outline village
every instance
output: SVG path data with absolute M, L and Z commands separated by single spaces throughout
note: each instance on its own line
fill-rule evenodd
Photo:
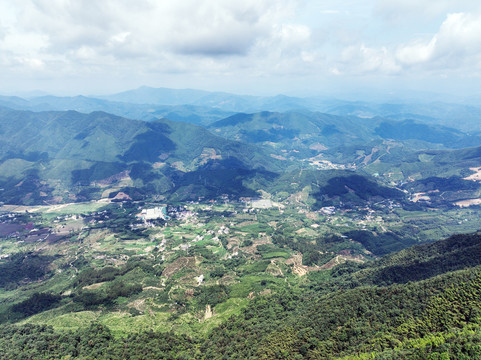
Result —
M 53 244 L 63 241 L 74 241 L 88 238 L 89 234 L 95 231 L 106 231 L 113 234 L 118 241 L 117 248 L 137 250 L 137 246 L 144 243 L 157 251 L 178 251 L 191 252 L 193 247 L 205 246 L 210 251 L 223 253 L 226 259 L 244 252 L 258 255 L 257 246 L 272 243 L 272 234 L 281 233 L 296 238 L 314 238 L 336 235 L 350 241 L 354 240 L 348 234 L 354 230 L 364 231 L 375 235 L 388 232 L 402 236 L 407 233 L 423 240 L 474 227 L 477 209 L 456 209 L 446 212 L 439 219 L 437 211 L 424 211 L 412 212 L 403 210 L 401 203 L 388 199 L 377 202 L 366 202 L 361 205 L 342 203 L 321 207 L 315 210 L 299 198 L 291 198 L 287 201 L 276 200 L 269 194 L 265 193 L 257 197 L 245 197 L 238 200 L 223 196 L 215 200 L 202 199 L 176 204 L 139 202 L 124 200 L 89 209 L 88 204 L 72 204 L 67 207 L 50 208 L 34 211 L 22 208 L 22 212 L 4 211 L 0 213 L 0 237 L 5 240 L 34 245 L 41 243 Z M 9 256 L 4 240 L 0 246 L 0 257 Z M 362 246 L 358 244 L 348 251 L 359 252 Z M 433 224 L 443 222 L 436 231 L 430 230 Z M 295 253 L 281 253 L 288 257 Z
M 168 227 L 173 228 L 190 224 L 208 223 L 211 217 L 221 219 L 228 225 L 236 221 L 240 222 L 245 216 L 252 223 L 264 221 L 269 224 L 269 217 L 275 218 L 279 214 L 290 214 L 306 227 L 322 235 L 321 230 L 332 232 L 336 228 L 353 228 L 367 229 L 377 227 L 383 228 L 387 217 L 392 221 L 394 210 L 399 209 L 401 205 L 392 200 L 361 206 L 346 206 L 342 203 L 338 206 L 325 206 L 316 211 L 311 210 L 303 204 L 293 204 L 276 202 L 269 198 L 243 198 L 238 201 L 231 200 L 227 197 L 223 197 L 218 200 L 211 200 L 206 202 L 198 201 L 177 205 L 161 204 L 144 204 L 140 205 L 135 202 L 127 201 L 114 203 L 102 209 L 88 213 L 65 213 L 54 216 L 46 210 L 45 212 L 3 212 L 0 217 L 0 236 L 30 243 L 41 241 L 55 242 L 89 229 L 110 228 L 123 233 L 135 230 L 137 235 L 147 229 L 163 228 Z M 193 242 L 198 241 L 199 237 L 194 237 Z

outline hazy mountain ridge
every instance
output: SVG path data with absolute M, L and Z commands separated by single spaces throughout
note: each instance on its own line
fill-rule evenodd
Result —
M 422 123 L 414 120 L 395 121 L 380 117 L 366 118 L 339 116 L 316 112 L 302 111 L 292 111 L 281 113 L 265 111 L 251 114 L 239 113 L 211 124 L 208 128 L 214 133 L 230 139 L 238 140 L 250 143 L 268 145 L 280 156 L 307 160 L 313 163 L 326 160 L 348 166 L 363 167 L 379 158 L 385 154 L 390 154 L 390 149 L 402 147 L 404 152 L 412 152 L 424 149 L 453 149 L 481 145 L 481 136 L 473 136 L 456 129 L 433 124 Z
M 371 102 L 365 101 L 354 101 L 337 99 L 330 97 L 297 97 L 281 95 L 273 96 L 259 96 L 239 95 L 220 92 L 209 92 L 186 89 L 174 89 L 142 87 L 137 89 L 101 98 L 143 104 L 148 98 L 156 104 L 166 100 L 173 105 L 188 104 L 212 107 L 234 112 L 258 112 L 262 111 L 283 112 L 295 110 L 302 110 L 317 111 L 335 115 L 361 117 L 365 118 L 379 116 L 398 120 L 413 119 L 424 122 L 435 122 L 442 125 L 462 130 L 466 132 L 481 132 L 481 108 L 475 104 L 455 103 L 436 101 L 430 101 L 428 96 L 425 101 L 415 101 L 411 99 L 404 100 L 400 99 L 395 102 L 380 102 L 379 99 Z
M 0 105 L 9 108 L 17 110 L 28 110 L 36 112 L 45 111 L 65 111 L 72 110 L 84 113 L 88 113 L 97 111 L 101 111 L 128 118 L 149 121 L 159 118 L 166 118 L 176 121 L 182 121 L 195 124 L 206 125 L 230 115 L 231 112 L 203 106 L 188 105 L 180 104 L 175 105 L 151 104 L 139 104 L 111 101 L 103 99 L 82 96 L 68 97 L 44 96 L 27 99 L 11 97 L 0 97 Z
M 253 113 L 262 111 L 281 112 L 304 110 L 327 113 L 335 115 L 368 118 L 379 116 L 390 119 L 402 120 L 410 119 L 431 124 L 436 123 L 461 130 L 471 134 L 481 131 L 481 120 L 480 109 L 476 104 L 432 101 L 428 98 L 423 102 L 410 99 L 402 100 L 401 98 L 395 102 L 382 102 L 386 100 L 375 99 L 371 102 L 345 100 L 328 97 L 296 97 L 283 95 L 265 96 L 240 95 L 221 92 L 211 92 L 202 90 L 186 89 L 155 88 L 143 86 L 139 88 L 111 95 L 93 96 L 57 97 L 44 95 L 25 99 L 17 97 L 0 96 L 0 105 L 20 110 L 42 111 L 47 110 L 75 110 L 81 112 L 103 111 L 130 118 L 149 120 L 153 117 L 161 117 L 207 125 L 231 114 L 240 112 Z
M 468 104 L 460 104 L 444 102 L 431 102 L 428 100 L 424 102 L 390 103 L 380 104 L 365 102 L 346 102 L 324 109 L 325 112 L 340 115 L 345 115 L 367 117 L 381 116 L 387 118 L 400 120 L 413 119 L 431 124 L 434 123 L 454 128 L 471 133 L 476 133 L 480 131 L 480 110 L 479 106 Z

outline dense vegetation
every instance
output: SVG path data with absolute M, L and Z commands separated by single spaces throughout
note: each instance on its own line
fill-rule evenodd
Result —
M 411 192 L 441 191 L 445 188 L 453 194 L 441 198 L 448 201 L 476 197 L 480 187 L 460 179 L 469 174 L 468 167 L 476 165 L 479 154 L 473 149 L 441 151 L 419 149 L 439 148 L 441 142 L 445 148 L 480 145 L 479 139 L 456 130 L 413 121 L 387 122 L 381 118 L 363 119 L 308 112 L 263 112 L 251 114 L 239 113 L 213 123 L 208 129 L 188 124 L 161 119 L 149 122 L 131 120 L 99 111 L 83 114 L 73 111 L 49 111 L 36 113 L 2 108 L 0 112 L 0 175 L 1 201 L 10 204 L 39 204 L 47 202 L 83 201 L 101 198 L 106 186 L 117 192 L 136 190 L 137 198 L 151 198 L 155 193 L 176 200 L 191 200 L 199 197 L 212 198 L 227 194 L 237 197 L 254 196 L 260 188 L 273 188 L 285 186 L 287 178 L 304 166 L 298 160 L 326 169 L 363 169 L 351 176 L 334 177 L 317 190 L 318 205 L 329 205 L 335 197 L 347 197 L 347 201 L 358 203 L 377 196 L 398 198 L 402 195 L 392 188 L 393 182 L 403 186 L 413 175 L 418 182 L 405 187 Z M 366 174 L 376 174 L 377 178 L 364 179 Z M 465 191 L 456 195 L 456 189 Z
M 53 257 L 40 255 L 33 253 L 18 253 L 4 260 L 0 260 L 0 287 L 8 287 L 10 288 L 15 287 L 22 281 L 30 281 L 39 279 L 47 274 L 49 265 L 53 259 Z
M 203 128 L 192 125 L 172 122 L 164 119 L 148 122 L 127 119 L 101 112 L 83 114 L 73 111 L 35 113 L 5 109 L 0 109 L 0 186 L 2 192 L 0 201 L 10 204 L 39 204 L 47 202 L 82 201 L 100 198 L 105 186 L 111 187 L 118 191 L 122 189 L 136 188 L 143 197 L 158 193 L 178 199 L 189 199 L 203 196 L 212 198 L 225 193 L 237 196 L 250 196 L 256 191 L 243 186 L 250 178 L 272 177 L 272 172 L 280 169 L 280 161 L 270 158 L 265 150 L 255 146 L 232 141 L 213 135 Z
M 324 276 L 320 273 L 309 274 L 309 282 L 297 287 L 284 286 L 271 295 L 257 297 L 237 315 L 216 327 L 210 333 L 188 336 L 165 332 L 142 332 L 116 338 L 105 325 L 93 323 L 88 327 L 73 331 L 59 332 L 42 325 L 3 325 L 0 329 L 0 348 L 5 359 L 26 357 L 34 359 L 75 357 L 88 359 L 103 358 L 227 359 L 231 358 L 260 359 L 313 359 L 336 358 L 360 359 L 369 358 L 383 359 L 400 358 L 427 359 L 450 358 L 473 358 L 481 355 L 481 270 L 478 257 L 481 234 L 454 236 L 439 242 L 417 246 L 390 255 L 371 264 L 358 265 L 349 263 L 335 268 Z M 55 306 L 60 297 L 40 293 L 14 306 L 14 312 L 26 315 Z M 203 287 L 196 295 L 198 306 L 223 302 L 228 296 L 229 289 L 224 286 Z M 86 284 L 101 280 L 106 281 L 136 267 L 129 265 L 122 270 L 105 268 L 101 271 L 84 271 L 76 280 Z M 107 292 L 111 296 L 127 296 L 125 285 L 114 281 Z M 390 274 L 398 274 L 394 280 Z

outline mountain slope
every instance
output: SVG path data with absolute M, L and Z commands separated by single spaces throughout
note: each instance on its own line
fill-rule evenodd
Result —
M 228 187 L 231 176 L 223 177 L 234 170 L 243 172 L 246 178 L 262 173 L 266 176 L 280 168 L 280 161 L 273 159 L 261 149 L 254 146 L 231 141 L 213 135 L 203 128 L 187 124 L 162 120 L 147 122 L 131 120 L 101 112 L 83 114 L 73 111 L 36 113 L 1 109 L 0 114 L 0 168 L 2 172 L 2 201 L 35 203 L 50 200 L 67 189 L 70 197 L 98 196 L 102 188 L 93 186 L 95 182 L 103 182 L 103 186 L 119 183 L 123 178 L 125 184 L 157 194 L 172 193 L 180 188 L 196 185 L 195 171 L 201 171 L 204 177 L 214 176 L 218 181 L 214 188 L 202 192 L 202 196 L 212 196 L 214 189 L 218 196 L 228 189 L 234 190 L 233 186 Z M 239 174 L 237 192 L 251 192 L 239 185 L 243 180 Z M 189 189 L 183 196 L 195 196 L 195 189 Z
M 478 182 L 463 179 L 471 174 L 479 164 L 479 149 L 413 151 L 413 141 L 405 138 L 418 136 L 414 130 L 420 126 L 426 131 L 439 131 L 458 145 L 464 135 L 458 131 L 405 122 L 393 125 L 380 118 L 370 119 L 346 118 L 323 114 L 305 112 L 237 114 L 217 122 L 208 129 L 231 140 L 213 135 L 206 129 L 184 123 L 161 120 L 146 122 L 131 120 L 102 112 L 83 114 L 74 111 L 42 112 L 18 111 L 2 108 L 0 112 L 0 184 L 3 189 L 0 198 L 2 202 L 39 203 L 46 201 L 64 201 L 68 198 L 81 200 L 98 198 L 108 187 L 118 192 L 121 188 L 144 189 L 139 193 L 163 195 L 175 193 L 178 198 L 201 196 L 221 195 L 225 186 L 227 193 L 254 195 L 245 186 L 257 177 L 274 191 L 291 180 L 274 181 L 275 173 L 283 172 L 293 165 L 292 159 L 303 160 L 323 169 L 359 168 L 385 183 L 401 185 L 412 194 L 430 191 L 432 201 L 457 201 L 479 197 L 480 189 Z M 319 193 L 328 193 L 342 185 L 332 183 Z M 360 191 L 356 196 L 362 201 L 367 197 Z M 380 135 L 388 137 L 403 137 L 397 140 L 384 139 Z M 407 129 L 404 133 L 391 126 L 399 126 Z M 233 140 L 242 140 L 253 144 L 243 144 Z M 333 191 L 334 196 L 344 195 L 338 191 Z M 427 141 L 420 141 L 416 146 L 422 146 Z
M 304 158 L 313 156 L 324 150 L 330 150 L 353 142 L 366 143 L 380 137 L 372 134 L 368 129 L 374 126 L 375 122 L 370 119 L 365 120 L 357 118 L 339 117 L 326 114 L 306 112 L 296 112 L 276 113 L 264 111 L 259 113 L 250 114 L 240 113 L 214 123 L 208 127 L 211 131 L 224 137 L 259 144 L 266 143 L 278 150 L 279 155 L 292 156 Z
M 364 265 L 346 264 L 328 271 L 311 274 L 296 286 L 290 286 L 282 280 L 274 293 L 256 294 L 242 310 L 222 320 L 207 332 L 198 331 L 190 335 L 161 331 L 138 331 L 120 338 L 108 326 L 93 322 L 73 330 L 62 331 L 43 325 L 26 324 L 20 325 L 3 324 L 0 328 L 0 345 L 7 359 L 22 354 L 34 359 L 72 357 L 148 358 L 173 359 L 216 359 L 233 358 L 256 359 L 368 359 L 401 359 L 478 358 L 481 354 L 481 318 L 479 311 L 481 304 L 481 270 L 478 252 L 481 242 L 480 234 L 456 235 L 432 244 L 417 246 Z M 135 287 L 130 283 L 121 287 L 112 277 L 134 280 L 133 276 L 154 275 L 152 260 L 142 258 L 117 268 L 87 269 L 76 276 L 76 283 L 85 288 L 74 296 L 64 296 L 64 301 L 84 302 L 95 308 L 95 296 L 88 298 L 82 294 L 109 283 L 106 296 L 135 296 Z M 45 293 L 37 293 L 26 300 L 10 305 L 15 312 L 9 314 L 29 316 L 32 311 L 42 311 L 53 317 L 61 297 Z M 210 302 L 217 298 L 226 299 L 226 286 L 202 287 L 194 297 L 210 296 Z M 380 270 L 403 264 L 405 270 L 397 281 L 392 282 L 390 273 L 375 273 Z M 438 263 L 431 274 L 424 274 L 418 263 L 427 262 L 435 257 Z M 372 279 L 380 279 L 378 286 L 372 286 Z M 90 311 L 78 313 L 79 317 L 89 315 Z M 104 312 L 116 303 L 105 304 Z M 135 325 L 135 309 L 130 319 Z M 194 319 L 197 326 L 204 320 Z M 105 281 L 93 286 L 96 281 Z
M 454 237 L 431 245 L 420 246 L 392 255 L 388 259 L 364 266 L 368 270 L 360 270 L 361 275 L 382 264 L 389 270 L 389 262 L 403 262 L 405 272 L 399 274 L 401 284 L 374 287 L 368 285 L 373 278 L 359 277 L 355 265 L 350 269 L 348 264 L 333 270 L 331 282 L 321 275 L 313 291 L 287 291 L 267 299 L 258 298 L 238 317 L 216 329 L 202 348 L 207 357 L 220 358 L 219 354 L 235 357 L 268 359 L 276 357 L 286 359 L 296 358 L 303 359 L 337 358 L 354 359 L 377 358 L 426 358 L 431 351 L 449 354 L 471 354 L 474 358 L 480 355 L 479 348 L 459 347 L 466 339 L 479 345 L 481 320 L 478 314 L 481 279 L 479 260 L 472 247 L 479 248 L 481 241 L 479 233 Z M 417 260 L 428 261 L 431 255 L 424 252 L 429 249 L 436 250 L 438 265 L 432 274 L 425 275 L 416 260 L 411 260 L 404 255 L 412 255 Z M 391 274 L 387 272 L 376 274 L 380 283 L 392 280 Z M 417 274 L 417 282 L 413 276 L 402 277 L 408 273 Z M 463 252 L 465 256 L 457 258 L 455 251 Z M 455 267 L 443 266 L 455 262 Z M 453 269 L 465 269 L 453 273 Z
M 455 129 L 432 124 L 424 124 L 413 120 L 395 121 L 379 117 L 371 118 L 362 118 L 350 116 L 337 116 L 321 113 L 305 111 L 292 111 L 281 113 L 265 111 L 251 114 L 239 113 L 211 124 L 208 128 L 213 132 L 227 138 L 258 144 L 267 144 L 277 151 L 278 156 L 300 158 L 314 163 L 323 160 L 346 164 L 353 164 L 357 167 L 361 167 L 393 148 L 405 145 L 404 149 L 412 150 L 447 148 L 456 148 L 481 145 L 481 137 L 467 134 Z
M 412 194 L 413 200 L 437 206 L 444 204 L 451 204 L 462 200 L 478 199 L 481 195 L 481 185 L 477 175 L 481 161 L 481 147 L 447 150 L 431 150 L 413 151 L 401 146 L 389 148 L 389 152 L 380 150 L 362 170 L 371 174 L 375 174 L 380 181 L 396 184 Z

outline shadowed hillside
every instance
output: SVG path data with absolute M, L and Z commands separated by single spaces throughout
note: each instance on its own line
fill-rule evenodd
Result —
M 2 191 L 1 200 L 8 203 L 37 203 L 65 200 L 65 189 L 71 199 L 89 199 L 98 197 L 104 189 L 94 186 L 97 182 L 104 187 L 114 185 L 119 189 L 124 186 L 135 187 L 151 195 L 177 192 L 177 197 L 198 197 L 198 191 L 204 196 L 217 196 L 224 193 L 239 195 L 253 193 L 240 184 L 249 177 L 265 176 L 280 169 L 280 161 L 271 158 L 261 149 L 254 146 L 227 140 L 213 135 L 203 128 L 192 125 L 164 120 L 149 122 L 131 120 L 101 112 L 82 114 L 74 111 L 60 112 L 43 112 L 39 113 L 1 109 L 0 114 L 0 161 Z M 199 190 L 191 187 L 198 184 L 197 171 L 209 182 L 209 189 Z M 231 181 L 238 175 L 237 186 Z

